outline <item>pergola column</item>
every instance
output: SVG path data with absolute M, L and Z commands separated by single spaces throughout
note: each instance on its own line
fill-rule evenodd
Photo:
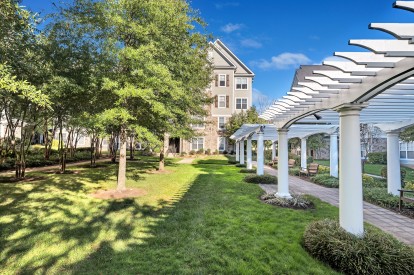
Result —
M 288 162 L 288 138 L 287 134 L 289 129 L 278 129 L 278 191 L 276 194 L 277 196 L 287 198 L 291 198 L 289 191 L 289 185 Z
M 334 177 L 338 178 L 338 134 L 336 133 L 334 133 L 330 135 L 330 175 Z
M 240 164 L 245 164 L 245 154 L 244 149 L 245 145 L 244 147 L 245 144 L 244 139 L 240 141 L 239 149 L 240 149 L 239 157 L 240 159 Z
M 340 150 L 339 171 L 340 175 L 339 182 L 339 208 L 340 226 L 352 234 L 362 236 L 364 231 L 363 220 L 363 206 L 362 183 L 362 175 L 360 151 L 361 151 L 360 138 L 360 111 L 367 105 L 357 104 L 346 104 L 337 109 L 340 117 Z
M 264 173 L 264 133 L 262 128 L 262 126 L 257 134 L 257 175 L 263 175 Z
M 307 168 L 307 138 L 301 138 L 301 168 L 302 170 L 306 170 Z
M 398 189 L 401 189 L 401 184 L 400 163 L 399 140 L 399 131 L 391 131 L 387 133 L 387 179 L 388 193 L 395 195 L 399 195 Z
M 249 137 L 247 139 L 247 169 L 252 169 L 252 139 L 253 138 Z
M 272 144 L 272 159 L 273 161 L 276 157 L 276 141 L 273 141 Z
M 236 156 L 236 161 L 240 161 L 239 153 L 240 149 L 240 145 L 239 141 L 236 141 L 236 150 L 235 148 Z

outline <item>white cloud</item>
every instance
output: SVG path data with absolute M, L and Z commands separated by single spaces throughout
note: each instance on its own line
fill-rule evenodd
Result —
M 215 5 L 216 9 L 222 9 L 228 7 L 235 7 L 239 6 L 239 3 L 237 2 L 224 2 L 220 3 L 216 3 Z
M 312 65 L 319 65 L 323 64 L 324 61 L 331 61 L 348 62 L 353 62 L 351 61 L 340 57 L 334 56 L 329 56 L 327 57 L 326 57 L 321 61 L 319 63 L 315 63 Z
M 226 24 L 227 25 L 221 27 L 221 30 L 226 33 L 230 33 L 237 30 L 241 29 L 243 26 L 243 24 L 235 24 L 230 23 Z
M 259 42 L 255 40 L 251 39 L 245 39 L 241 40 L 241 45 L 248 48 L 261 48 L 262 46 L 263 45 Z
M 263 60 L 255 61 L 251 62 L 252 65 L 264 70 L 273 69 L 281 70 L 286 69 L 299 67 L 297 66 L 301 65 L 310 64 L 311 60 L 305 55 L 301 53 L 292 53 L 287 52 L 280 54 L 277 56 L 273 56 L 270 61 L 262 59 Z

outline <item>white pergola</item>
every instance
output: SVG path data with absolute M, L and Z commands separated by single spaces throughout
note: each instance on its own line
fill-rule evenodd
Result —
M 326 61 L 321 65 L 301 66 L 297 72 L 291 89 L 287 94 L 273 103 L 260 117 L 273 124 L 278 141 L 279 161 L 278 171 L 279 183 L 277 196 L 289 197 L 288 182 L 287 149 L 288 133 L 293 132 L 295 127 L 304 127 L 311 123 L 323 124 L 339 127 L 339 139 L 340 223 L 345 230 L 356 235 L 362 235 L 364 231 L 363 222 L 363 208 L 360 151 L 360 123 L 374 123 L 387 133 L 388 180 L 388 191 L 394 195 L 401 186 L 399 156 L 399 132 L 414 123 L 414 23 L 372 23 L 369 28 L 386 32 L 393 35 L 396 39 L 382 40 L 350 40 L 349 44 L 364 48 L 370 51 L 358 52 L 335 52 L 334 55 L 344 59 L 340 61 Z M 414 12 L 414 1 L 396 1 L 394 7 Z

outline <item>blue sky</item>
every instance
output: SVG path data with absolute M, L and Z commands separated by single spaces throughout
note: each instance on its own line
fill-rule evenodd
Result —
M 368 23 L 383 23 L 412 22 L 414 14 L 407 11 L 392 8 L 393 0 L 339 0 L 335 1 L 321 0 L 317 1 L 301 0 L 292 1 L 272 0 L 222 0 L 191 0 L 191 6 L 199 11 L 201 16 L 208 25 L 206 30 L 227 45 L 243 62 L 253 70 L 256 75 L 253 85 L 255 98 L 262 95 L 270 99 L 276 99 L 286 94 L 290 87 L 295 71 L 300 64 L 319 64 L 326 58 L 332 55 L 334 51 L 365 51 L 361 48 L 348 45 L 348 39 L 383 39 L 392 38 L 388 34 L 378 31 L 368 29 Z M 35 11 L 47 13 L 53 1 L 45 0 L 24 0 L 23 4 Z

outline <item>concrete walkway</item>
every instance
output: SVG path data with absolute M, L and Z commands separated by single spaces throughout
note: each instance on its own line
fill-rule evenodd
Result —
M 401 241 L 410 245 L 414 245 L 414 220 L 396 213 L 374 205 L 366 202 L 364 202 L 364 221 L 369 223 L 394 236 Z M 335 188 L 328 188 L 321 186 L 312 183 L 293 176 L 289 176 L 289 188 L 292 193 L 299 194 L 308 194 L 316 197 L 334 206 L 339 206 L 339 189 Z M 268 193 L 277 193 L 277 185 L 260 185 L 260 187 Z M 277 172 L 275 169 L 265 166 L 265 173 L 277 176 Z

